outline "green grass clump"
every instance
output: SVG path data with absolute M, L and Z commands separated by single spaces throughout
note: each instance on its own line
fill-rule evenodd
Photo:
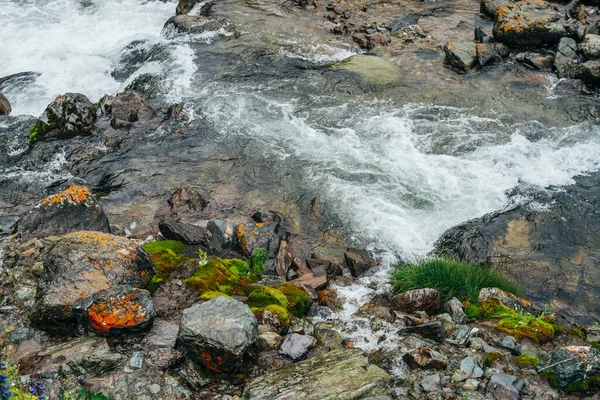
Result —
M 573 327 L 569 328 L 568 332 L 572 335 L 579 338 L 580 339 L 585 341 L 586 340 L 586 336 L 585 335 L 581 329 L 576 327 Z
M 398 265 L 392 274 L 391 281 L 395 291 L 399 293 L 414 289 L 429 288 L 435 289 L 440 293 L 441 301 L 445 302 L 456 296 L 460 301 L 469 301 L 475 304 L 478 302 L 479 291 L 483 288 L 490 287 L 495 287 L 521 297 L 522 293 L 520 287 L 498 273 L 488 268 L 463 262 L 440 258 L 433 258 L 424 260 L 416 264 L 405 266 Z
M 165 240 L 146 243 L 142 247 L 150 256 L 156 267 L 156 276 L 163 279 L 168 277 L 172 271 L 176 270 L 183 262 L 190 260 L 183 254 L 184 246 L 182 242 L 171 240 Z
M 595 350 L 600 350 L 600 342 L 593 341 L 591 342 L 590 343 L 591 347 L 597 349 Z
M 495 352 L 490 352 L 485 355 L 482 360 L 483 365 L 487 367 L 491 367 L 495 362 L 496 361 L 500 360 L 504 360 L 505 358 L 501 353 Z
M 537 358 L 533 356 L 526 354 L 522 354 L 514 359 L 517 364 L 520 368 L 533 368 L 537 366 L 540 362 L 541 361 Z

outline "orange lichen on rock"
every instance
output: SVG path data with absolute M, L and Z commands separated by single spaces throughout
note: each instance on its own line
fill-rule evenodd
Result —
M 97 333 L 103 335 L 108 335 L 112 329 L 116 328 L 121 329 L 134 327 L 146 324 L 149 320 L 148 316 L 134 294 L 128 294 L 124 296 L 110 296 L 108 299 L 96 302 L 89 307 L 87 311 L 87 316 L 90 328 Z
M 86 187 L 82 186 L 72 186 L 64 191 L 54 195 L 46 198 L 42 200 L 41 204 L 45 206 L 56 205 L 62 205 L 66 203 L 66 202 L 74 205 L 79 204 L 84 204 L 88 207 L 92 206 L 91 202 L 88 200 L 92 199 L 92 195 L 90 189 Z

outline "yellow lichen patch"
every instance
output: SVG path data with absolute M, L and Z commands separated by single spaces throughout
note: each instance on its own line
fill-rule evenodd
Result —
M 42 200 L 41 204 L 45 206 L 58 205 L 64 205 L 65 203 L 69 203 L 74 205 L 79 204 L 84 204 L 89 207 L 91 207 L 91 202 L 89 201 L 92 197 L 91 191 L 87 187 L 81 186 L 72 186 L 64 191 L 54 195 L 46 198 Z

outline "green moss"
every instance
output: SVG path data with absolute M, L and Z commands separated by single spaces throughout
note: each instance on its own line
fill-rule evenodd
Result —
M 191 261 L 192 260 L 183 254 L 184 245 L 180 242 L 171 240 L 165 240 L 146 243 L 142 247 L 150 256 L 156 267 L 156 277 L 163 279 L 167 278 L 172 272 L 181 266 L 181 264 L 187 261 Z
M 462 301 L 470 301 L 475 305 L 478 301 L 479 291 L 486 287 L 496 287 L 519 296 L 521 295 L 521 289 L 514 283 L 489 268 L 457 261 L 440 258 L 434 258 L 424 260 L 416 264 L 410 265 L 397 265 L 392 273 L 391 282 L 397 293 L 415 289 L 428 288 L 435 288 L 440 294 L 442 304 L 455 296 Z
M 29 143 L 31 144 L 35 143 L 38 139 L 46 134 L 51 130 L 50 126 L 43 122 L 38 120 L 36 124 L 30 129 L 29 136 Z
M 201 300 L 207 301 L 220 296 L 222 296 L 231 299 L 231 296 L 228 295 L 220 292 L 214 291 L 206 291 L 198 298 Z
M 495 352 L 490 352 L 485 355 L 482 360 L 483 365 L 487 367 L 491 367 L 497 360 L 504 360 L 505 358 L 501 353 Z
M 289 304 L 289 310 L 294 316 L 300 317 L 306 314 L 311 303 L 309 296 L 305 289 L 301 287 L 289 283 L 285 283 L 281 285 L 276 287 L 274 287 L 283 293 L 287 299 Z
M 541 361 L 537 358 L 533 356 L 526 354 L 522 354 L 514 359 L 517 364 L 520 368 L 533 368 L 537 366 L 540 362 Z
M 277 305 L 272 304 L 265 307 L 252 307 L 251 309 L 258 319 L 264 310 L 269 311 L 277 316 L 282 326 L 281 332 L 285 332 L 288 329 L 291 321 L 290 320 L 289 313 L 286 309 L 282 307 Z
M 581 329 L 576 327 L 572 327 L 568 329 L 568 332 L 572 335 L 579 338 L 584 341 L 586 340 L 586 336 L 585 335 Z
M 153 276 L 150 282 L 146 285 L 145 289 L 151 292 L 154 292 L 159 286 L 161 282 L 162 284 L 163 278 L 159 277 L 156 275 L 154 276 Z
M 600 375 L 595 375 L 582 380 L 583 381 L 572 382 L 562 389 L 568 393 L 583 394 L 590 394 L 596 392 L 600 389 Z M 555 373 L 546 371 L 542 373 L 542 375 L 552 387 L 556 389 L 560 388 L 560 382 L 558 378 Z
M 274 288 L 268 287 L 259 287 L 250 293 L 248 297 L 248 304 L 250 307 L 263 308 L 269 305 L 277 305 L 286 309 L 289 307 L 289 303 L 285 295 L 281 291 Z
M 241 260 L 233 259 L 221 259 L 217 257 L 213 257 L 204 265 L 199 265 L 193 275 L 183 282 L 189 286 L 197 290 L 199 295 L 209 291 L 219 292 L 228 295 L 236 295 L 247 296 L 257 287 L 251 285 L 257 280 L 249 276 L 241 276 L 236 273 L 248 265 Z
M 545 371 L 540 374 L 544 377 L 551 387 L 556 388 L 554 389 L 560 388 L 560 382 L 557 376 L 557 375 L 552 372 Z
M 599 342 L 594 341 L 590 342 L 591 347 L 596 349 L 600 351 L 600 342 Z

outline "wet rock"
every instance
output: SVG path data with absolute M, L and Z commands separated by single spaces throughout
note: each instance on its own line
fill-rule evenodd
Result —
M 573 78 L 577 73 L 577 45 L 574 39 L 566 37 L 563 37 L 559 42 L 554 62 L 554 66 L 560 78 Z
M 388 28 L 392 34 L 393 34 L 408 26 L 417 24 L 420 17 L 414 12 L 409 12 L 409 13 L 398 18 L 391 24 Z
M 600 86 L 600 60 L 594 60 L 592 61 L 588 61 L 581 65 L 581 72 L 582 78 L 585 83 L 589 85 L 596 86 Z
M 35 125 L 30 132 L 30 142 L 34 142 L 53 138 L 58 139 L 68 139 L 80 135 L 90 135 L 94 127 L 96 112 L 96 108 L 87 97 L 81 94 L 73 93 L 68 93 L 59 96 L 49 105 L 39 118 Z
M 476 45 L 477 65 L 481 68 L 487 65 L 489 65 L 502 60 L 500 56 L 497 53 L 493 45 L 488 43 L 480 43 Z
M 19 88 L 23 88 L 35 82 L 36 80 L 41 74 L 37 72 L 29 71 L 17 73 L 2 77 L 0 77 L 0 92 L 8 92 Z
M 146 330 L 151 327 L 155 314 L 154 307 L 150 293 L 146 290 L 134 288 L 127 286 L 118 286 L 94 295 L 90 304 L 85 306 L 84 316 L 88 330 L 89 330 L 100 336 L 119 336 L 123 334 L 138 333 Z
M 179 2 L 176 8 L 176 15 L 185 15 L 189 13 L 196 5 L 200 1 L 196 0 L 179 0 Z
M 420 325 L 407 327 L 400 330 L 398 334 L 408 334 L 415 333 L 420 335 L 428 339 L 440 342 L 444 340 L 445 336 L 445 333 L 443 325 L 441 322 L 433 322 L 429 323 L 425 323 Z
M 346 267 L 350 270 L 352 276 L 357 277 L 363 276 L 366 272 L 376 267 L 377 263 L 373 258 L 370 252 L 366 250 L 362 250 L 353 248 L 348 248 L 347 252 L 344 255 L 344 259 Z
M 146 103 L 140 95 L 132 91 L 128 91 L 119 94 L 113 98 L 107 98 L 103 103 L 102 108 L 104 114 L 111 117 L 111 126 L 119 125 L 124 126 L 130 123 L 132 124 L 139 121 L 146 121 L 152 119 L 155 114 L 154 110 L 149 106 Z
M 276 257 L 275 270 L 277 276 L 285 280 L 288 272 L 291 267 L 293 260 L 293 254 L 291 249 L 289 245 L 289 236 L 280 239 L 278 252 Z
M 178 120 L 186 118 L 186 114 L 182 105 L 176 103 L 169 106 L 166 112 L 164 119 L 164 121 L 171 120 Z
M 547 377 L 558 386 L 563 388 L 569 385 L 584 384 L 586 380 L 593 378 L 598 379 L 600 376 L 600 352 L 594 348 L 586 346 L 567 346 L 555 350 L 542 357 L 536 371 L 541 374 Z
M 512 354 L 517 356 L 521 354 L 521 347 L 520 345 L 513 336 L 505 336 L 499 341 L 497 343 L 498 346 L 508 349 Z
M 275 371 L 251 379 L 246 385 L 244 397 L 249 400 L 257 400 L 261 399 L 280 400 L 293 398 L 309 400 L 315 400 L 329 398 L 362 398 L 390 392 L 385 387 L 389 379 L 389 375 L 379 367 L 369 364 L 367 357 L 359 349 L 342 349 L 332 351 L 324 354 L 298 363 L 292 364 Z
M 469 321 L 465 313 L 463 304 L 455 297 L 454 297 L 445 304 L 445 308 L 452 318 L 453 321 L 457 324 L 465 324 Z
M 525 52 L 517 54 L 516 59 L 519 62 L 533 68 L 540 70 L 550 70 L 552 66 L 553 62 L 552 58 L 538 53 L 530 52 Z
M 202 16 L 177 15 L 170 18 L 165 24 L 163 28 L 162 34 L 168 38 L 172 38 L 184 34 L 200 34 L 207 31 L 216 31 L 224 27 L 227 23 L 226 21 L 209 18 Z
M 194 225 L 172 220 L 164 220 L 159 223 L 159 230 L 163 237 L 168 240 L 175 240 L 190 245 L 201 245 L 206 246 L 208 245 L 207 234 L 207 229 Z
M 501 400 L 518 400 L 521 392 L 525 386 L 525 382 L 518 377 L 501 372 L 499 372 L 492 375 L 487 386 L 487 391 L 494 399 Z
M 315 329 L 314 334 L 318 345 L 320 349 L 325 349 L 326 351 L 330 351 L 344 348 L 343 341 L 344 343 L 344 338 L 341 334 L 336 331 L 332 329 L 322 328 Z
M 234 249 L 236 242 L 235 229 L 234 225 L 224 220 L 214 220 L 207 223 L 207 236 L 210 248 L 215 249 Z
M 512 0 L 481 0 L 480 9 L 481 13 L 482 13 L 492 18 L 492 19 L 496 17 L 496 14 L 499 8 L 505 5 L 512 3 Z
M 266 332 L 259 335 L 256 344 L 259 349 L 264 350 L 277 350 L 281 345 L 283 341 L 283 337 L 278 334 L 274 332 Z
M 579 45 L 579 50 L 586 60 L 595 60 L 600 58 L 600 35 L 590 34 L 586 34 L 583 39 L 583 40 Z
M 334 310 L 339 306 L 339 302 L 337 297 L 337 293 L 335 290 L 327 289 L 319 291 L 318 296 L 318 304 L 322 306 L 326 306 Z
M 317 344 L 317 340 L 313 336 L 300 334 L 296 333 L 292 333 L 286 336 L 279 350 L 279 354 L 283 355 L 288 357 L 294 361 L 299 361 L 306 357 L 312 348 Z
M 238 249 L 241 253 L 249 257 L 250 257 L 255 249 L 262 248 L 275 251 L 272 247 L 276 246 L 279 240 L 276 234 L 279 228 L 279 217 L 275 220 L 267 223 L 260 223 L 252 222 L 237 225 L 235 229 L 236 241 Z
M 447 366 L 447 361 L 446 357 L 434 350 L 429 348 L 421 348 L 410 349 L 402 358 L 407 365 L 412 369 L 433 369 L 444 370 Z
M 406 313 L 414 313 L 419 311 L 423 311 L 430 315 L 437 313 L 441 308 L 441 303 L 439 293 L 434 289 L 427 288 L 423 289 L 417 289 L 404 292 L 392 297 L 391 302 L 391 309 L 395 311 L 400 311 Z
M 5 96 L 1 93 L 0 94 L 0 116 L 3 115 L 7 115 L 11 114 L 12 108 L 9 102 Z
M 33 238 L 42 238 L 48 236 L 56 236 L 78 231 L 96 231 L 110 233 L 110 229 L 108 219 L 99 203 L 93 196 L 88 188 L 81 186 L 73 186 L 62 192 L 45 198 L 31 210 L 24 214 L 18 222 L 16 228 L 20 235 L 23 242 L 27 241 Z
M 253 345 L 258 337 L 257 320 L 248 306 L 238 301 L 219 296 L 211 300 L 203 303 L 195 304 L 191 307 L 184 310 L 179 335 L 179 340 L 188 355 L 197 362 L 214 372 L 223 373 L 235 371 L 242 365 L 242 357 L 249 347 Z
M 161 93 L 165 90 L 163 85 L 166 76 L 153 73 L 142 73 L 135 77 L 124 89 L 125 92 L 134 92 L 146 100 L 154 100 L 160 97 Z M 130 121 L 119 119 L 111 122 L 114 129 L 116 124 L 122 124 L 132 126 L 134 121 Z
M 514 295 L 514 294 L 502 290 L 497 288 L 484 288 L 480 290 L 478 298 L 480 302 L 485 302 L 497 298 L 506 306 L 518 311 L 523 311 L 538 316 L 543 312 L 539 307 L 527 300 Z
M 208 202 L 202 194 L 193 188 L 189 187 L 185 187 L 183 188 L 177 189 L 169 199 L 168 202 L 171 212 L 175 218 L 182 218 L 184 215 L 200 213 L 208 204 Z
M 65 321 L 77 317 L 74 305 L 88 297 L 118 285 L 129 285 L 133 287 L 144 287 L 151 279 L 154 274 L 154 266 L 147 253 L 128 239 L 98 232 L 82 231 L 67 234 L 54 244 L 45 257 L 43 273 L 40 278 L 40 287 L 38 295 L 37 317 L 42 320 Z
M 456 70 L 461 73 L 465 73 L 474 68 L 478 61 L 477 56 L 475 43 L 469 42 L 448 42 L 444 47 L 444 51 L 446 55 L 446 63 L 453 67 Z
M 593 325 L 595 326 L 590 326 L 586 327 L 585 331 L 586 335 L 586 340 L 591 343 L 594 342 L 600 342 L 600 325 Z
M 478 26 L 477 26 L 474 31 L 474 37 L 476 42 L 481 43 L 487 43 L 491 40 L 489 36 L 482 27 Z
M 439 374 L 434 374 L 436 375 L 427 375 L 422 378 L 421 382 L 421 386 L 425 392 L 436 392 L 440 390 L 441 390 L 441 379 Z

